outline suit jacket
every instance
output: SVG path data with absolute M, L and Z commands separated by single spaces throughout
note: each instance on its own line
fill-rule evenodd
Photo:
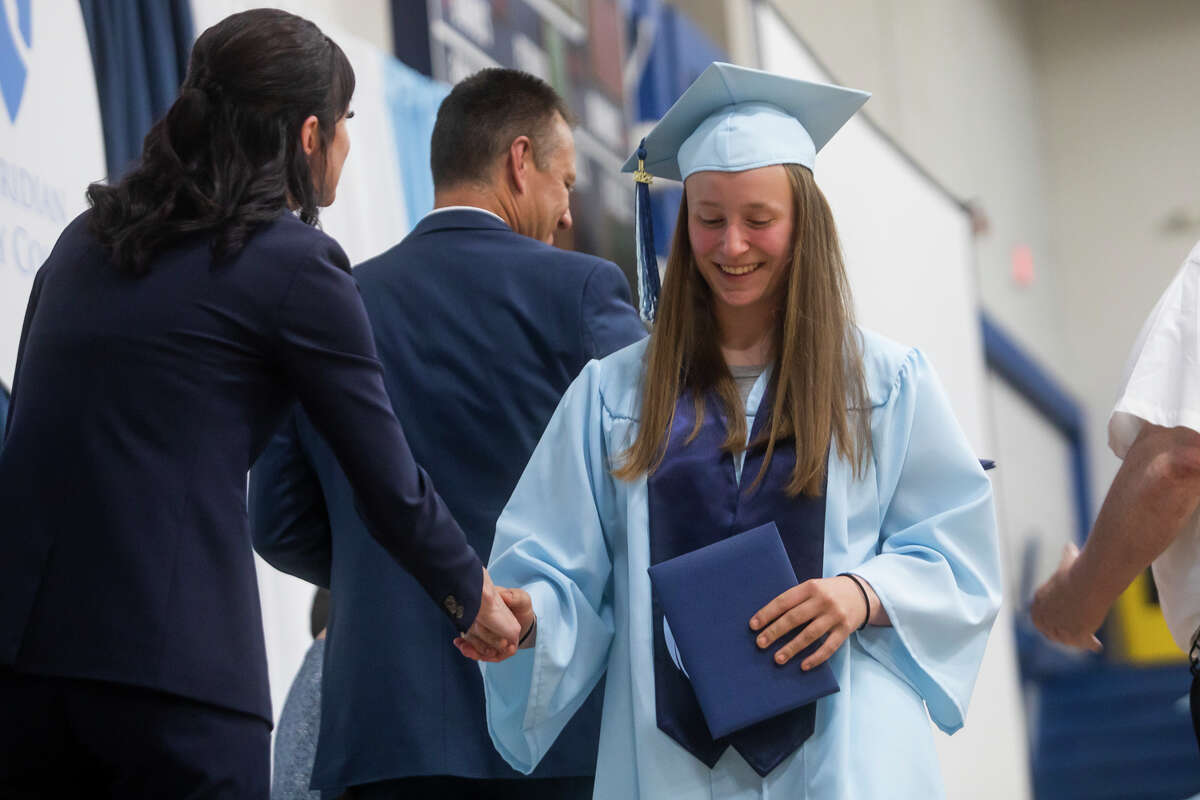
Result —
M 9 404 L 9 393 L 7 387 L 0 381 L 0 448 L 3 447 L 4 434 L 6 429 Z
M 205 236 L 194 236 L 160 254 L 144 278 L 119 272 L 87 229 L 87 213 L 68 225 L 34 282 L 21 337 L 6 438 L 0 461 L 0 664 L 39 674 L 104 680 L 161 690 L 271 719 L 261 616 L 246 513 L 246 472 L 298 397 L 347 470 L 371 530 L 439 605 L 450 609 L 460 630 L 469 625 L 480 604 L 481 562 L 415 462 L 386 395 L 370 327 L 345 255 L 335 241 L 287 213 L 260 227 L 235 259 L 215 266 Z M 422 596 L 420 614 L 441 618 Z
M 566 387 L 590 359 L 601 357 L 645 336 L 645 329 L 629 301 L 628 281 L 614 264 L 591 256 L 560 250 L 518 234 L 494 216 L 477 210 L 445 210 L 428 215 L 399 245 L 355 269 L 375 334 L 389 393 L 414 449 L 478 552 L 489 553 L 497 519 Z M 452 649 L 453 628 L 416 612 L 417 584 L 381 556 L 380 546 L 365 533 L 339 465 L 303 413 L 267 449 L 251 476 L 254 543 L 262 556 L 281 569 L 332 589 L 319 742 L 313 788 L 333 789 L 397 777 L 443 774 L 480 778 L 519 777 L 496 753 L 486 730 L 481 676 L 477 666 Z M 532 777 L 587 775 L 594 773 L 601 693 L 594 694 Z

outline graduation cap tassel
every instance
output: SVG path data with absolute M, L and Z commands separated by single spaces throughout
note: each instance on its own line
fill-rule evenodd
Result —
M 635 186 L 636 249 L 637 253 L 639 308 L 641 318 L 648 323 L 652 323 L 656 315 L 660 289 L 660 277 L 654 242 L 650 202 L 649 187 L 653 179 L 651 175 L 645 171 L 644 162 L 646 155 L 645 141 L 643 138 L 637 150 L 638 168 L 634 174 Z

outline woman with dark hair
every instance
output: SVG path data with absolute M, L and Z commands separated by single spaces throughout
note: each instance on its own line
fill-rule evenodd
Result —
M 834 217 L 811 172 L 817 151 L 865 102 L 865 93 L 716 63 L 703 73 L 646 138 L 638 172 L 681 181 L 685 187 L 651 338 L 588 366 L 567 391 L 498 522 L 490 569 L 512 587 L 504 592 L 523 627 L 521 646 L 533 651 L 484 667 L 489 729 L 497 749 L 516 770 L 532 771 L 602 675 L 606 681 L 595 798 L 933 798 L 944 796 L 929 719 L 948 733 L 960 728 L 1000 597 L 999 563 L 990 484 L 956 422 L 936 376 L 923 354 L 856 327 Z M 688 565 L 673 593 L 665 575 L 682 563 Z
M 478 559 L 412 456 L 386 395 L 367 319 L 342 248 L 314 227 L 319 207 L 332 202 L 349 143 L 346 125 L 355 76 L 342 50 L 310 22 L 280 11 L 257 10 L 231 16 L 199 36 L 179 98 L 146 137 L 141 164 L 117 185 L 89 187 L 92 208 L 69 225 L 35 279 L 22 332 L 0 478 L 0 796 L 266 797 L 270 708 L 261 617 L 246 517 L 246 473 L 287 409 L 298 400 L 333 448 L 356 489 L 361 513 L 378 541 L 417 579 L 458 630 L 498 657 L 509 653 L 519 630 Z

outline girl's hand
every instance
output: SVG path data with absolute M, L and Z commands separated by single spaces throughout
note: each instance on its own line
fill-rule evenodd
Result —
M 806 625 L 796 636 L 775 654 L 776 663 L 783 664 L 827 633 L 827 638 L 818 650 L 805 658 L 801 665 L 804 670 L 812 669 L 827 661 L 849 636 L 871 617 L 875 608 L 886 619 L 877 597 L 867 582 L 859 578 L 870 599 L 865 604 L 863 594 L 853 578 L 844 575 L 825 579 L 811 579 L 782 593 L 756 613 L 750 621 L 750 629 L 761 632 L 756 641 L 759 648 L 765 649 L 789 632 Z
M 536 640 L 536 632 L 531 630 L 532 626 L 536 624 L 536 619 L 529 594 L 522 589 L 501 587 L 499 591 L 506 604 L 519 622 L 521 634 L 518 643 L 520 649 L 532 648 Z
M 532 647 L 536 639 L 536 633 L 529 630 L 536 622 L 530 597 L 523 589 L 496 586 L 496 590 L 508 609 L 516 618 L 520 626 L 518 645 L 521 649 Z M 471 641 L 463 637 L 458 637 L 452 642 L 462 655 L 473 660 L 494 663 L 502 661 L 516 652 L 517 646 L 503 653 L 496 652 L 486 653 Z

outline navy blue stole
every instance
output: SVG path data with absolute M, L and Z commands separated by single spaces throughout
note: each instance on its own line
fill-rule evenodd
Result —
M 726 425 L 719 401 L 711 392 L 706 399 L 704 421 L 695 439 L 685 444 L 696 420 L 693 396 L 686 392 L 678 401 L 664 459 L 648 479 L 650 562 L 656 564 L 774 520 L 799 582 L 822 576 L 825 517 L 825 492 L 818 498 L 789 498 L 784 491 L 795 464 L 795 453 L 790 441 L 776 447 L 763 480 L 749 492 L 762 466 L 766 445 L 757 445 L 746 451 L 740 487 L 736 478 L 734 456 L 721 450 L 726 434 Z M 815 702 L 716 740 L 711 737 L 691 683 L 672 659 L 664 634 L 662 608 L 653 600 L 654 661 L 657 721 L 659 728 L 711 769 L 729 745 L 734 747 L 761 777 L 766 775 L 807 740 L 815 728 Z M 769 391 L 760 404 L 749 439 L 753 442 L 770 419 Z M 821 639 L 780 669 L 800 669 L 800 661 L 820 645 Z M 773 651 L 791 639 L 794 634 L 784 636 L 762 658 L 773 659 Z M 756 635 L 749 627 L 747 619 L 746 636 Z

